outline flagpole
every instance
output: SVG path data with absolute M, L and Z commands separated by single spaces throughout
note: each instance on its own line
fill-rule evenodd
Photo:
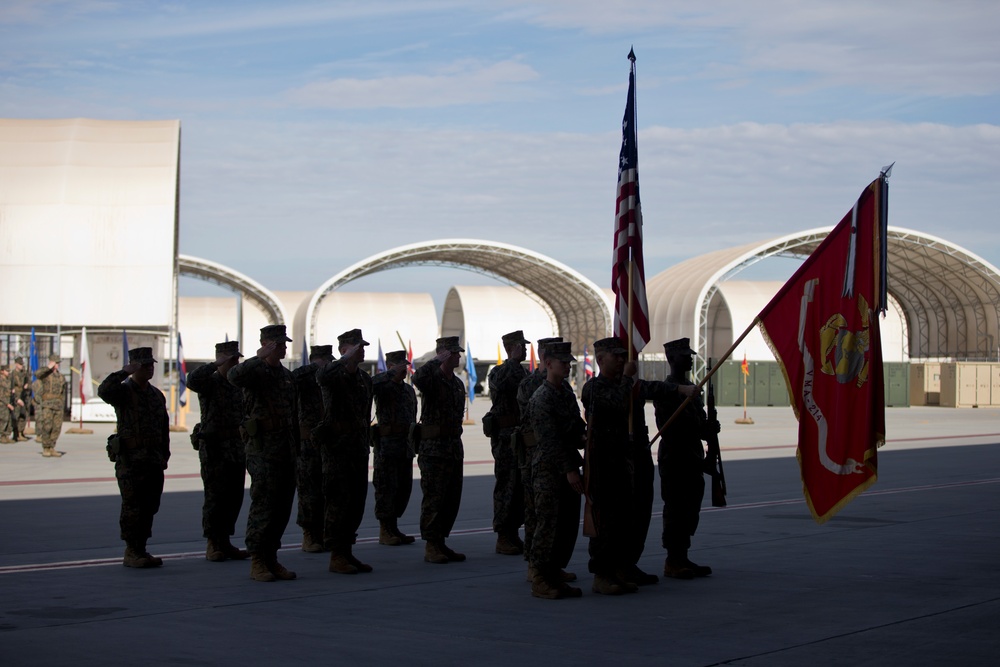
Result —
M 760 321 L 760 317 L 758 314 L 748 327 L 722 356 L 719 361 L 705 376 L 697 385 L 700 390 L 719 369 L 722 363 L 728 359 L 738 346 Z M 692 400 L 694 396 L 688 396 L 673 413 L 670 417 L 651 439 L 650 444 L 652 445 L 675 420 L 683 410 Z

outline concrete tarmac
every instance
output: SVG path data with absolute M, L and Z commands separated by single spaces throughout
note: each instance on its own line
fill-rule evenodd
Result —
M 570 569 L 579 575 L 584 598 L 549 602 L 531 597 L 522 558 L 496 555 L 491 524 L 492 461 L 477 420 L 490 403 L 480 398 L 470 411 L 477 424 L 467 427 L 464 501 L 450 544 L 470 557 L 466 563 L 424 564 L 422 544 L 396 547 L 378 546 L 371 494 L 355 552 L 376 571 L 352 576 L 327 573 L 328 555 L 302 553 L 293 514 L 279 558 L 300 577 L 294 582 L 251 582 L 248 562 L 207 563 L 200 529 L 201 487 L 196 456 L 183 432 L 172 434 L 173 456 L 149 551 L 166 558 L 162 569 L 140 571 L 121 567 L 122 546 L 118 534 L 119 493 L 103 447 L 111 426 L 88 424 L 94 435 L 63 435 L 57 448 L 67 453 L 62 459 L 43 459 L 36 441 L 0 446 L 0 665 L 227 664 L 309 663 L 447 665 L 877 665 L 996 664 L 1000 648 L 1000 519 L 1000 411 L 904 407 L 887 411 L 887 445 L 880 451 L 880 480 L 824 526 L 815 525 L 804 502 L 795 454 L 796 424 L 790 408 L 751 408 L 754 425 L 735 425 L 743 409 L 719 409 L 730 506 L 704 509 L 690 557 L 715 569 L 712 577 L 694 581 L 664 580 L 633 595 L 611 598 L 591 593 L 585 538 L 579 538 Z M 658 500 L 641 567 L 662 575 Z M 419 481 L 400 528 L 417 534 Z M 248 498 L 233 542 L 241 543 Z

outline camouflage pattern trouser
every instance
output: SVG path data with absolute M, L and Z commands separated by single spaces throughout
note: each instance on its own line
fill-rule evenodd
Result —
M 644 447 L 639 443 L 634 450 L 634 471 L 632 489 L 632 508 L 628 513 L 630 520 L 629 538 L 625 550 L 626 561 L 631 564 L 637 564 L 643 553 L 650 526 L 654 496 L 654 483 L 655 471 L 648 444 Z
M 44 449 L 53 449 L 60 435 L 63 422 L 63 413 L 62 409 L 54 409 L 42 407 L 36 414 L 36 436 L 39 443 L 41 443 Z M 24 427 L 22 423 L 21 430 L 18 432 L 23 432 Z
M 524 521 L 524 508 L 525 490 L 522 483 L 520 468 L 511 441 L 509 429 L 505 429 L 506 433 L 491 438 L 491 448 L 494 460 L 494 468 L 495 482 L 493 494 L 493 531 L 499 534 L 515 534 Z
M 683 557 L 690 547 L 692 537 L 695 533 L 699 524 L 700 512 L 705 490 L 704 474 L 701 462 L 687 457 L 682 462 L 669 455 L 658 460 L 661 496 L 664 503 L 663 510 L 663 522 L 662 543 L 667 552 Z
M 323 489 L 323 473 L 322 456 L 319 444 L 310 439 L 303 439 L 300 443 L 299 453 L 297 463 L 297 480 L 298 502 L 297 525 L 310 532 L 316 540 L 322 541 L 325 504 Z
M 119 459 L 114 466 L 121 496 L 120 535 L 127 545 L 142 548 L 151 534 L 153 519 L 159 508 L 164 484 L 164 473 L 161 467 L 144 463 L 127 463 Z
M 632 496 L 633 490 L 632 470 L 628 459 L 614 452 L 600 452 L 591 449 L 592 462 L 590 466 L 589 492 L 591 496 L 595 523 L 598 535 L 590 538 L 588 571 L 602 575 L 614 575 L 616 571 L 630 565 L 629 559 L 630 545 L 633 533 L 631 513 L 633 502 Z
M 11 412 L 4 403 L 0 403 L 0 437 L 8 436 L 11 432 Z
M 247 454 L 247 468 L 251 477 L 250 506 L 245 541 L 248 551 L 252 554 L 266 557 L 275 554 L 281 545 L 281 539 L 289 520 L 295 492 L 295 466 L 293 461 L 269 460 L 257 454 Z
M 28 413 L 28 408 L 25 406 L 20 406 L 13 402 L 14 407 L 11 413 L 11 425 L 17 435 L 23 436 L 26 425 Z
M 535 494 L 533 484 L 533 471 L 531 463 L 533 452 L 526 449 L 523 458 L 524 462 L 519 464 L 524 497 L 523 510 L 524 540 L 524 560 L 531 562 L 531 551 L 536 527 Z
M 539 462 L 533 466 L 532 475 L 535 526 L 531 546 L 530 564 L 540 571 L 548 571 L 566 567 L 572 555 L 579 531 L 581 496 L 571 488 L 565 474 L 546 462 Z
M 423 494 L 420 519 L 421 538 L 427 541 L 442 541 L 449 536 L 458 514 L 461 501 L 463 482 L 463 461 L 458 459 L 424 455 L 419 455 L 418 464 L 421 475 L 421 489 Z
M 204 488 L 204 501 L 202 511 L 203 536 L 207 538 L 226 537 L 235 534 L 235 526 L 243 503 L 246 471 L 245 457 L 241 455 L 234 461 L 232 455 L 224 456 L 223 452 L 235 446 L 243 450 L 243 441 L 226 441 L 209 445 L 203 440 L 199 450 L 199 457 L 201 464 L 201 476 Z
M 363 518 L 368 489 L 368 465 L 369 457 L 367 445 L 359 443 L 359 437 L 339 438 L 328 444 L 323 443 L 323 493 L 325 500 L 323 543 L 327 550 L 356 543 L 357 531 Z
M 400 518 L 406 510 L 411 495 L 413 479 L 413 457 L 407 452 L 406 437 L 394 438 L 383 437 L 380 443 L 375 447 L 373 461 L 374 468 L 373 479 L 375 502 L 375 516 L 380 521 L 389 521 Z

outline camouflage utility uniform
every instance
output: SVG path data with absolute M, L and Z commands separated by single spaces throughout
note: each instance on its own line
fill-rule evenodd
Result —
M 568 564 L 575 546 L 580 523 L 580 495 L 569 485 L 567 473 L 579 471 L 582 460 L 579 451 L 583 444 L 584 426 L 576 396 L 566 383 L 557 387 L 546 381 L 530 398 L 525 419 L 532 427 L 536 443 L 532 453 L 532 485 L 534 500 L 535 529 L 531 543 L 530 562 L 537 574 L 548 579 L 554 578 L 557 572 Z
M 529 373 L 520 381 L 516 396 L 521 422 L 514 449 L 515 455 L 519 468 L 524 495 L 523 509 L 524 539 L 524 559 L 531 562 L 531 548 L 536 528 L 532 465 L 536 438 L 530 421 L 527 417 L 528 405 L 533 394 L 546 380 L 546 374 L 543 368 L 539 367 L 534 371 Z
M 303 548 L 317 551 L 322 548 L 325 505 L 323 489 L 323 474 L 322 455 L 319 444 L 314 438 L 313 433 L 323 420 L 323 401 L 321 389 L 316 381 L 316 375 L 319 368 L 314 362 L 292 371 L 292 376 L 298 391 L 298 415 L 300 434 L 300 445 L 297 464 L 298 509 L 296 522 L 303 530 Z
M 29 383 L 30 375 L 26 367 L 19 369 L 15 367 L 10 373 L 12 400 L 11 426 L 14 440 L 23 439 L 29 439 L 24 435 L 28 414 L 28 408 L 31 397 L 31 392 Z M 23 405 L 17 403 L 18 398 L 22 401 Z
M 394 382 L 389 371 L 374 375 L 372 382 L 379 436 L 374 449 L 374 464 L 373 483 L 375 491 L 375 516 L 381 522 L 389 522 L 394 526 L 406 509 L 412 492 L 414 451 L 409 439 L 410 426 L 416 421 L 417 402 L 414 388 L 405 382 Z
M 698 525 L 705 488 L 704 473 L 705 450 L 702 441 L 705 435 L 708 422 L 702 397 L 692 399 L 678 417 L 663 434 L 658 451 L 658 462 L 661 495 L 663 502 L 663 522 L 662 543 L 669 556 L 684 561 Z M 658 428 L 665 424 L 682 402 L 684 397 L 674 394 L 667 394 L 655 402 L 655 417 Z M 668 376 L 667 382 L 682 385 L 694 384 L 690 380 Z
M 228 374 L 229 381 L 243 390 L 244 419 L 243 426 L 245 437 L 247 469 L 251 476 L 250 507 L 245 541 L 249 552 L 273 566 L 290 514 L 295 492 L 295 464 L 299 441 L 299 429 L 297 411 L 297 393 L 290 371 L 282 366 L 270 366 L 261 358 L 253 357 L 231 368 Z
M 109 374 L 102 382 L 98 390 L 99 398 L 115 408 L 120 449 L 114 466 L 122 500 L 120 521 L 121 537 L 131 549 L 140 555 L 146 554 L 145 545 L 150 536 L 154 516 L 158 511 L 164 483 L 164 473 L 170 456 L 169 441 L 169 420 L 164 394 L 152 384 L 142 388 L 130 378 L 128 372 L 121 370 Z
M 10 377 L 6 365 L 0 371 L 0 442 L 5 444 L 11 442 L 9 436 L 11 429 L 11 418 L 12 410 L 7 405 L 14 406 L 14 400 L 12 394 Z
M 443 542 L 449 535 L 457 517 L 462 496 L 464 449 L 461 437 L 465 411 L 466 389 L 460 378 L 453 375 L 446 376 L 441 373 L 441 361 L 432 358 L 415 372 L 412 382 L 422 393 L 421 416 L 421 439 L 418 452 L 418 465 L 421 475 L 421 489 L 423 493 L 420 521 L 421 537 L 428 542 Z
M 519 548 L 518 530 L 524 521 L 524 509 L 525 489 L 522 481 L 519 464 L 512 440 L 512 435 L 522 420 L 517 398 L 518 387 L 528 374 L 527 370 L 519 363 L 508 359 L 503 364 L 496 366 L 489 372 L 488 381 L 492 405 L 491 412 L 494 424 L 491 439 L 491 448 L 494 461 L 495 482 L 493 496 L 493 530 L 500 536 L 505 537 Z
M 360 369 L 350 373 L 342 361 L 336 359 L 317 371 L 316 379 L 322 390 L 324 410 L 324 422 L 319 443 L 323 453 L 323 494 L 325 499 L 324 546 L 329 549 L 349 551 L 349 546 L 355 543 L 358 529 L 363 518 L 368 488 L 368 466 L 370 449 L 369 428 L 372 403 L 372 381 L 368 373 Z
M 36 379 L 32 385 L 36 414 L 36 438 L 43 448 L 43 455 L 52 456 L 63 425 L 66 380 L 56 367 L 54 370 L 46 367 L 36 372 Z
M 198 393 L 201 416 L 198 447 L 204 491 L 202 514 L 203 537 L 222 541 L 235 533 L 235 527 L 244 499 L 246 464 L 245 446 L 239 430 L 243 417 L 243 393 L 218 372 L 218 364 L 212 362 L 203 365 L 187 374 L 187 387 Z

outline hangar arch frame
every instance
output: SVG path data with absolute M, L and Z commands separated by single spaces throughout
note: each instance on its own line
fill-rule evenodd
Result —
M 327 295 L 352 281 L 381 271 L 412 266 L 435 266 L 460 269 L 483 274 L 516 288 L 535 300 L 549 313 L 557 331 L 582 349 L 585 343 L 608 335 L 612 322 L 612 304 L 600 288 L 586 277 L 560 262 L 531 250 L 498 242 L 470 239 L 442 239 L 400 246 L 369 257 L 345 269 L 325 282 L 311 297 L 306 313 L 307 345 L 315 339 L 319 306 Z
M 291 325 L 287 312 L 275 294 L 259 283 L 232 268 L 201 258 L 185 255 L 178 255 L 178 275 L 196 278 L 237 291 L 258 307 L 265 315 L 270 323 Z
M 932 235 L 890 225 L 888 229 L 889 297 L 901 312 L 910 359 L 949 359 L 966 360 L 985 359 L 1000 355 L 1000 270 L 971 252 Z M 671 336 L 689 335 L 697 352 L 696 371 L 702 371 L 708 354 L 709 310 L 720 284 L 760 261 L 772 257 L 787 257 L 802 260 L 812 253 L 833 227 L 808 230 L 765 242 L 712 252 L 671 267 L 647 282 L 653 289 L 669 289 L 671 284 L 689 292 L 679 297 L 651 298 L 653 326 L 666 321 Z M 693 305 L 689 312 L 680 312 Z

